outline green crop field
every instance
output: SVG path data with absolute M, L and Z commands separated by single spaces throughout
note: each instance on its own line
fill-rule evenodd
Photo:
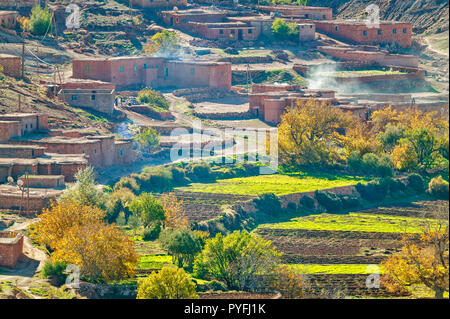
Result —
M 160 269 L 164 267 L 165 265 L 169 265 L 172 264 L 172 257 L 168 255 L 144 255 L 139 258 L 137 266 L 138 269 Z
M 347 176 L 338 176 L 322 174 L 318 175 L 303 173 L 291 175 L 262 175 L 250 177 L 226 179 L 218 181 L 214 183 L 193 183 L 187 187 L 176 188 L 179 190 L 192 192 L 215 193 L 245 195 L 255 196 L 267 193 L 273 193 L 277 195 L 282 195 L 294 193 L 305 192 L 343 186 L 354 185 L 363 180 Z
M 301 265 L 297 264 L 289 264 L 288 267 L 298 270 L 305 274 L 361 274 L 382 273 L 382 268 L 374 265 L 364 264 L 305 264 Z
M 260 225 L 260 228 L 279 229 L 303 229 L 314 230 L 337 231 L 351 231 L 374 232 L 401 233 L 419 233 L 422 227 L 434 220 L 427 219 L 381 215 L 351 213 L 342 215 L 328 214 L 314 215 L 296 218 L 290 221 L 281 223 Z

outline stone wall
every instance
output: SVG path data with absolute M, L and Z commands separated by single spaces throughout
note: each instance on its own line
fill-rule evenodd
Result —
M 0 267 L 14 268 L 18 260 L 23 253 L 23 235 L 21 234 L 10 232 L 0 232 Z
M 12 55 L 0 54 L 0 65 L 3 69 L 3 73 L 6 75 L 14 77 L 19 78 L 21 77 L 21 73 L 22 65 L 21 57 L 14 56 Z
M 17 24 L 17 19 L 19 15 L 18 12 L 14 11 L 0 11 L 0 27 L 9 28 L 15 28 Z
M 59 188 L 65 185 L 65 177 L 62 175 L 35 175 L 33 176 L 29 176 L 28 180 L 24 177 L 22 177 L 18 178 L 18 181 L 22 181 L 24 185 L 28 186 L 31 188 Z

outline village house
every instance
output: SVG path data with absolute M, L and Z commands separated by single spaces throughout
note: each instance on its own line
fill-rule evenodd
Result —
M 15 28 L 17 24 L 17 18 L 19 17 L 19 13 L 16 11 L 0 11 L 0 27 L 7 28 Z
M 22 62 L 21 57 L 13 56 L 15 55 L 4 54 L 0 54 L 0 71 L 3 70 L 0 73 L 4 73 L 6 75 L 18 78 L 21 77 Z
M 374 63 L 385 66 L 396 66 L 403 67 L 418 68 L 419 64 L 419 58 L 413 55 L 391 54 L 384 50 L 380 50 L 376 47 L 368 46 L 320 46 L 317 50 L 340 60 L 345 61 L 365 63 Z
M 136 7 L 146 8 L 159 9 L 164 8 L 164 9 L 168 8 L 179 7 L 183 7 L 187 6 L 187 0 L 133 0 L 129 3 Z
M 278 5 L 274 6 L 257 6 L 258 9 L 264 12 L 271 13 L 277 13 L 284 17 L 292 17 L 304 19 L 319 20 L 329 20 L 333 19 L 332 8 L 324 7 L 305 6 L 289 5 Z
M 97 89 L 93 90 L 89 89 L 62 89 L 58 94 L 59 99 L 64 101 L 71 106 L 78 107 L 87 108 L 107 115 L 111 117 L 113 115 L 116 93 L 114 89 Z
M 340 20 L 316 21 L 315 22 L 317 30 L 322 32 L 334 38 L 345 40 L 357 44 L 381 44 L 396 43 L 402 47 L 411 47 L 412 43 L 412 25 L 408 22 L 386 21 L 380 21 L 378 26 L 371 27 L 366 25 L 366 21 L 362 20 Z
M 243 20 L 237 19 L 229 19 L 233 14 L 232 12 L 212 10 L 202 8 L 198 9 L 179 10 L 165 11 L 160 12 L 160 17 L 166 25 L 200 36 L 207 39 L 216 40 L 220 39 L 227 40 L 241 41 L 244 40 L 253 41 L 258 39 L 260 29 Z
M 23 235 L 20 233 L 10 232 L 6 231 L 2 231 L 0 234 L 0 267 L 14 268 L 17 262 L 23 253 L 23 240 L 24 242 Z
M 154 88 L 193 88 L 202 87 L 227 90 L 231 89 L 231 64 L 224 62 L 174 60 L 158 57 L 119 57 L 117 58 L 91 59 L 73 60 L 73 78 L 78 79 L 90 79 L 113 83 L 119 89 L 139 89 L 148 86 Z
M 315 35 L 316 29 L 315 24 L 311 23 L 301 23 L 297 26 L 299 26 L 299 40 L 300 42 L 307 41 L 311 41 L 315 39 Z
M 0 9 L 13 9 L 28 8 L 33 6 L 41 2 L 43 0 L 23 0 L 17 1 L 19 0 L 0 0 Z

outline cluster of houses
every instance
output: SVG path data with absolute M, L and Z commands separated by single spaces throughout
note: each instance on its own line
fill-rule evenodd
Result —
M 410 23 L 383 21 L 375 28 L 368 27 L 363 20 L 345 20 L 335 19 L 331 8 L 319 7 L 282 5 L 276 6 L 256 6 L 249 10 L 232 10 L 237 1 L 224 1 L 231 9 L 194 6 L 186 0 L 132 0 L 130 5 L 148 10 L 157 10 L 157 15 L 165 25 L 205 39 L 232 42 L 260 40 L 271 34 L 271 26 L 276 18 L 281 18 L 298 25 L 300 43 L 317 41 L 317 32 L 350 43 L 343 47 L 320 45 L 317 50 L 341 61 L 409 68 L 418 71 L 418 58 L 410 55 L 393 55 L 370 46 L 388 43 L 394 43 L 401 47 L 411 47 L 412 28 Z M 0 115 L 0 185 L 0 210 L 38 212 L 60 193 L 65 183 L 73 181 L 75 172 L 88 165 L 103 167 L 133 163 L 136 159 L 132 141 L 127 139 L 117 140 L 112 136 L 101 136 L 78 132 L 49 129 L 47 114 L 12 113 Z M 114 112 L 117 90 L 137 90 L 144 87 L 177 89 L 192 88 L 232 91 L 232 63 L 224 62 L 141 56 L 137 57 L 89 58 L 72 60 L 72 77 L 67 79 L 56 88 L 59 98 L 72 106 L 88 108 L 112 116 Z M 253 116 L 276 125 L 286 108 L 304 100 L 312 98 L 356 114 L 364 121 L 370 109 L 366 106 L 351 107 L 336 96 L 336 92 L 328 90 L 308 90 L 299 86 L 269 84 L 265 85 L 254 85 L 249 95 L 249 109 Z M 17 259 L 17 251 L 24 242 L 20 235 L 0 233 L 0 266 L 13 267 Z M 15 77 L 22 77 L 22 61 L 21 57 L 1 54 L 0 63 L 3 74 Z M 0 28 L 16 28 L 18 11 L 0 11 Z M 9 1 L 0 0 L 0 8 L 15 8 Z M 28 188 L 27 200 L 24 200 L 24 191 L 19 186 L 19 181 Z M 213 0 L 195 1 L 204 4 L 219 4 Z M 307 66 L 296 66 L 300 72 L 306 72 Z M 35 1 L 23 1 L 32 5 Z M 416 72 L 421 77 L 424 73 Z

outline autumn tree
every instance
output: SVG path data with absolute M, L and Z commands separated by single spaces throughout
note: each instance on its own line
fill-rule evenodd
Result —
M 169 228 L 187 228 L 189 224 L 189 221 L 183 208 L 183 201 L 178 199 L 174 193 L 165 194 L 161 197 L 161 201 L 165 214 L 164 227 Z
M 65 232 L 64 237 L 57 242 L 51 258 L 53 262 L 63 262 L 67 264 L 74 264 L 79 266 L 81 275 L 91 280 L 98 280 L 107 281 L 120 279 L 134 276 L 134 272 L 137 262 L 137 256 L 134 251 L 134 242 L 123 232 L 111 225 L 106 225 L 102 223 L 85 225 L 75 225 Z
M 83 205 L 76 201 L 64 200 L 58 203 L 52 202 L 50 209 L 44 209 L 42 213 L 39 216 L 39 221 L 30 225 L 30 236 L 33 240 L 50 248 L 55 249 L 57 244 L 65 235 L 68 230 L 75 226 L 81 226 L 94 224 L 98 224 L 104 219 L 105 215 L 104 211 L 94 207 Z
M 404 236 L 403 241 L 404 245 L 399 253 L 393 255 L 381 263 L 384 270 L 382 281 L 389 291 L 407 291 L 407 288 L 416 285 L 424 285 L 434 291 L 435 298 L 442 299 L 445 291 L 449 292 L 449 236 L 448 211 L 446 212 L 440 212 L 441 215 L 446 214 L 445 219 L 441 219 L 425 228 L 421 234 L 418 241 L 410 236 Z
M 198 299 L 198 296 L 196 292 L 196 286 L 189 275 L 181 268 L 171 267 L 166 266 L 159 271 L 158 273 L 154 272 L 149 276 L 139 282 L 137 299 Z
M 272 289 L 280 293 L 284 298 L 289 299 L 300 299 L 304 297 L 309 286 L 307 279 L 304 273 L 297 269 L 292 268 L 286 265 L 281 265 L 276 268 L 271 276 L 270 275 L 269 285 Z
M 273 271 L 278 264 L 280 255 L 272 246 L 271 242 L 264 239 L 256 235 L 243 231 L 236 231 L 226 237 L 219 233 L 213 238 L 207 240 L 203 251 L 196 257 L 194 267 L 194 273 L 200 278 L 213 278 L 225 282 L 229 289 L 246 290 L 258 287 L 260 277 Z
M 164 30 L 153 35 L 148 44 L 144 46 L 144 50 L 146 54 L 151 55 L 170 55 L 175 53 L 179 49 L 178 44 L 178 37 L 176 33 L 164 29 Z
M 332 164 L 340 159 L 338 152 L 337 143 L 341 143 L 344 136 L 343 132 L 346 127 L 350 127 L 353 120 L 337 108 L 321 103 L 316 100 L 312 99 L 305 102 L 299 102 L 297 106 L 289 109 L 281 118 L 281 122 L 278 129 L 279 154 L 280 160 L 282 165 L 295 167 L 298 166 L 320 166 Z

